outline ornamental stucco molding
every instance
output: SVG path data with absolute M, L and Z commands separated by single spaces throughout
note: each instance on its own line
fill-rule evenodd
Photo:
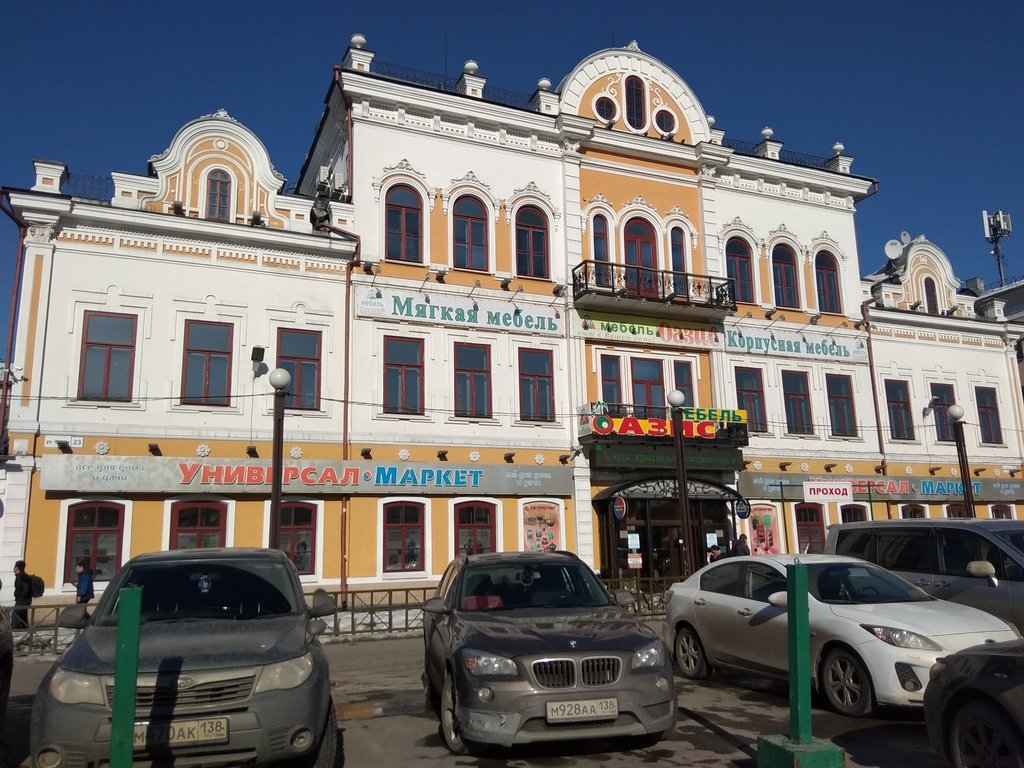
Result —
M 624 48 L 627 50 L 637 52 L 641 52 L 641 50 L 636 39 L 635 39 L 630 41 L 630 43 Z
M 373 177 L 371 184 L 374 194 L 374 203 L 379 204 L 383 186 L 386 181 L 395 177 L 402 177 L 410 181 L 419 182 L 420 192 L 427 198 L 429 210 L 433 211 L 434 197 L 427 182 L 427 178 L 425 174 L 414 167 L 407 159 L 404 158 L 395 165 L 383 167 L 380 175 Z
M 725 224 L 721 229 L 719 235 L 720 239 L 725 240 L 727 234 L 738 231 L 744 233 L 751 243 L 757 243 L 758 239 L 752 228 L 748 225 L 737 215 L 733 220 Z
M 657 208 L 652 204 L 647 202 L 643 195 L 639 194 L 623 206 L 623 209 L 633 207 L 644 207 L 656 214 L 657 214 Z
M 38 224 L 29 223 L 25 237 L 26 243 L 39 244 L 46 244 L 50 243 L 54 240 L 56 228 L 54 224 Z
M 449 187 L 443 191 L 441 196 L 442 204 L 442 213 L 448 214 L 450 202 L 453 195 L 457 190 L 468 188 L 475 190 L 483 199 L 485 207 L 490 206 L 493 220 L 496 224 L 499 219 L 499 207 L 491 191 L 490 186 L 481 181 L 471 169 L 462 177 L 452 178 Z

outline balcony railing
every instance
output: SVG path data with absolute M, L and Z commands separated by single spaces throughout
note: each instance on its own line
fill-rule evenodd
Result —
M 716 314 L 725 315 L 735 310 L 733 279 L 685 272 L 666 271 L 643 267 L 586 260 L 572 270 L 574 303 L 578 306 L 612 301 L 629 300 L 657 305 L 691 307 L 708 310 Z

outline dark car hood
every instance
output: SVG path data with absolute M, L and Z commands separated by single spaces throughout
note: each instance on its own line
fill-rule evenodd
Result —
M 638 622 L 631 614 L 617 607 L 604 607 L 596 609 L 578 609 L 568 613 L 560 610 L 555 615 L 542 609 L 501 612 L 459 613 L 455 621 L 455 647 L 477 648 L 508 656 L 544 653 L 555 651 L 611 651 L 634 650 L 658 639 L 657 634 L 650 628 Z
M 305 616 L 289 616 L 280 618 L 240 621 L 212 620 L 146 623 L 140 627 L 139 662 L 138 670 L 140 674 L 160 671 L 181 658 L 180 666 L 191 670 L 262 665 L 300 656 L 308 647 Z M 113 674 L 117 639 L 117 626 L 89 626 L 61 657 L 60 662 L 64 668 L 89 674 Z

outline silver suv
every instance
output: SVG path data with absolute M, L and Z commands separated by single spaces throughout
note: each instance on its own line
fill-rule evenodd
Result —
M 295 567 L 280 551 L 230 548 L 163 552 L 136 556 L 120 570 L 89 617 L 84 604 L 68 607 L 60 614 L 60 626 L 83 630 L 42 681 L 33 707 L 30 738 L 32 764 L 38 768 L 83 768 L 109 762 L 119 599 L 123 586 L 141 587 L 141 619 L 134 735 L 135 763 L 199 766 L 262 765 L 287 760 L 289 765 L 334 766 L 337 753 L 337 725 L 330 691 L 328 662 L 316 637 L 326 629 L 319 617 L 336 611 L 334 600 L 322 590 L 314 595 L 312 608 L 307 607 Z

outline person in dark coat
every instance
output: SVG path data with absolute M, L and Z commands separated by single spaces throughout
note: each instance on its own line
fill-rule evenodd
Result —
M 25 571 L 26 564 L 24 560 L 18 560 L 15 564 L 13 570 L 15 575 L 14 582 L 14 608 L 11 614 L 11 623 L 13 629 L 28 629 L 27 617 L 28 613 L 27 607 L 32 604 L 32 593 L 31 578 Z
M 76 603 L 89 603 L 94 596 L 92 572 L 90 568 L 87 560 L 82 559 L 77 562 L 75 566 L 75 570 L 78 576 L 76 595 Z
M 747 535 L 741 533 L 735 545 L 733 553 L 736 556 L 750 555 L 751 553 L 747 540 Z

